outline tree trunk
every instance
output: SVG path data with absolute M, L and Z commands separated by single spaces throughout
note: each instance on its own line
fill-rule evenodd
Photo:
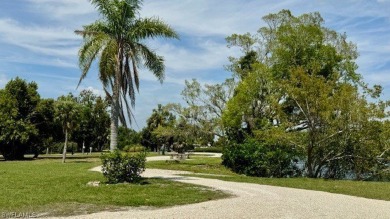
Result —
M 62 163 L 65 163 L 67 149 L 68 139 L 68 131 L 69 130 L 65 129 L 65 142 L 63 152 Z
M 110 151 L 114 151 L 117 147 L 118 121 L 119 109 L 118 111 L 119 106 L 117 103 L 113 103 L 115 102 L 115 100 L 113 100 L 111 112 L 111 116 L 110 135 Z M 114 97 L 112 98 L 114 99 Z
M 314 176 L 313 172 L 314 172 L 313 168 L 313 164 L 312 145 L 310 142 L 307 150 L 307 172 L 308 170 L 307 176 L 310 178 L 314 178 Z
M 120 87 L 121 67 L 121 49 L 118 53 L 116 63 L 117 63 L 115 75 L 115 79 L 114 83 L 112 99 L 111 111 L 111 115 L 110 136 L 110 152 L 114 151 L 117 147 L 118 126 L 119 116 L 119 109 L 120 105 L 119 104 L 120 98 L 119 91 Z

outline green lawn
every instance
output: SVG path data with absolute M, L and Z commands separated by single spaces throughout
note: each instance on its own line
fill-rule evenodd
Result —
M 228 169 L 221 165 L 221 158 L 210 157 L 204 156 L 199 156 L 191 155 L 191 159 L 180 161 L 179 163 L 168 160 L 169 161 L 151 161 L 146 164 L 147 168 L 166 169 L 177 170 L 190 171 L 196 173 L 216 174 L 223 175 L 230 175 L 232 176 L 237 175 Z
M 390 182 L 368 182 L 360 181 L 338 180 L 313 179 L 305 178 L 271 178 L 249 177 L 233 173 L 233 172 L 221 165 L 221 158 L 193 157 L 191 160 L 180 161 L 179 163 L 173 162 L 158 161 L 148 162 L 147 164 L 147 168 L 154 168 L 178 170 L 190 171 L 196 173 L 194 176 L 208 178 L 213 178 L 228 181 L 243 182 L 260 184 L 278 186 L 296 188 L 329 192 L 349 195 L 374 199 L 378 199 L 390 201 Z M 223 176 L 213 176 L 208 174 L 212 174 L 225 175 Z
M 101 173 L 89 171 L 90 168 L 100 165 L 99 158 L 74 158 L 68 159 L 66 164 L 62 164 L 60 159 L 42 159 L 27 161 L 8 162 L 0 161 L 0 187 L 2 191 L 0 198 L 0 212 L 30 212 L 35 214 L 54 215 L 69 215 L 86 213 L 107 210 L 119 210 L 129 206 L 142 206 L 161 207 L 200 202 L 215 199 L 227 197 L 228 195 L 219 191 L 215 191 L 198 186 L 159 179 L 148 179 L 137 185 L 131 184 L 107 185 L 103 184 L 98 187 L 86 186 L 89 181 L 105 181 Z

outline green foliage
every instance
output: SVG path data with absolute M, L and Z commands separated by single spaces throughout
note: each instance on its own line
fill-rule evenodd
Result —
M 118 137 L 118 149 L 121 150 L 128 151 L 124 148 L 127 146 L 130 146 L 136 144 L 140 144 L 141 142 L 141 133 L 139 133 L 132 129 L 129 129 L 125 127 L 121 126 L 120 128 L 119 126 Z
M 224 148 L 222 159 L 225 166 L 232 169 L 235 172 L 249 176 L 270 177 L 290 177 L 299 176 L 300 172 L 297 167 L 293 163 L 293 159 L 296 158 L 296 152 L 287 146 L 279 145 L 272 145 L 252 139 L 250 139 L 241 144 L 233 143 Z
M 122 150 L 125 152 L 142 152 L 146 150 L 147 149 L 143 146 L 139 144 L 134 144 L 132 145 L 126 145 L 125 148 L 124 146 Z
M 141 174 L 145 169 L 146 156 L 146 152 L 139 153 L 130 155 L 131 154 L 123 154 L 117 150 L 116 151 L 101 155 L 102 165 L 102 171 L 107 180 L 107 182 L 113 184 L 126 182 L 133 183 L 138 183 L 141 179 Z
M 227 38 L 228 46 L 238 46 L 244 54 L 238 58 L 230 58 L 232 64 L 228 67 L 240 81 L 222 116 L 222 120 L 229 140 L 238 144 L 228 145 L 226 153 L 233 152 L 240 155 L 236 158 L 243 161 L 238 171 L 249 173 L 253 170 L 245 170 L 244 166 L 251 158 L 244 150 L 256 151 L 248 142 L 241 144 L 246 139 L 254 138 L 266 145 L 276 146 L 289 155 L 289 148 L 295 148 L 305 163 L 305 175 L 309 177 L 344 178 L 348 175 L 360 180 L 373 178 L 383 171 L 384 166 L 382 160 L 389 149 L 387 125 L 382 119 L 386 116 L 385 110 L 389 103 L 378 100 L 383 89 L 375 84 L 371 90 L 357 72 L 356 59 L 358 55 L 356 47 L 353 43 L 348 42 L 345 34 L 340 34 L 323 26 L 324 21 L 318 12 L 294 16 L 287 9 L 274 14 L 268 15 L 262 18 L 268 26 L 260 28 L 257 35 L 245 34 L 241 35 L 235 34 Z M 259 165 L 268 166 L 267 161 L 261 161 Z M 234 167 L 233 160 L 224 163 Z M 267 175 L 269 169 L 263 168 L 263 175 Z M 261 159 L 273 159 L 265 156 Z M 367 101 L 370 97 L 372 102 Z
M 188 106 L 186 107 L 181 107 L 180 105 L 171 107 L 171 110 L 181 117 L 179 122 L 188 129 L 192 129 L 190 133 L 186 137 L 187 139 L 190 135 L 194 139 L 194 143 L 206 144 L 209 142 L 196 142 L 202 139 L 210 139 L 207 137 L 211 136 L 210 143 L 213 139 L 214 135 L 221 137 L 225 136 L 224 129 L 221 119 L 224 110 L 225 110 L 227 102 L 233 95 L 236 84 L 235 79 L 230 78 L 219 84 L 212 84 L 214 85 L 207 84 L 201 85 L 196 79 L 192 79 L 192 81 L 185 81 L 185 87 L 181 94 Z
M 74 128 L 78 126 L 80 118 L 81 107 L 77 104 L 76 100 L 73 96 L 73 95 L 69 94 L 68 96 L 63 96 L 59 97 L 57 102 L 55 104 L 55 119 L 59 122 L 61 123 L 64 133 L 67 131 L 73 130 Z
M 37 128 L 39 132 L 38 136 L 36 138 L 36 150 L 29 151 L 37 154 L 36 155 L 43 152 L 46 149 L 50 147 L 53 142 L 58 142 L 63 139 L 63 131 L 60 123 L 55 120 L 55 101 L 52 99 L 41 99 L 36 109 L 38 111 L 34 120 Z
M 178 34 L 168 25 L 158 18 L 140 18 L 139 13 L 142 0 L 124 1 L 125 0 L 107 1 L 97 0 L 90 2 L 95 6 L 100 15 L 100 19 L 91 24 L 84 26 L 82 30 L 76 31 L 76 33 L 82 36 L 84 41 L 79 52 L 79 65 L 82 72 L 79 83 L 85 78 L 93 62 L 99 58 L 99 76 L 111 106 L 111 115 L 112 131 L 110 149 L 112 150 L 116 149 L 118 122 L 119 118 L 122 124 L 126 125 L 126 116 L 131 123 L 132 113 L 129 106 L 135 106 L 135 96 L 136 92 L 139 88 L 139 67 L 141 66 L 151 71 L 161 83 L 163 81 L 165 69 L 163 57 L 159 56 L 156 52 L 148 48 L 144 43 L 149 39 L 157 38 L 161 37 L 166 38 L 178 38 Z M 130 104 L 127 102 L 130 98 Z M 123 113 L 127 110 L 127 114 Z
M 23 159 L 25 153 L 29 147 L 30 144 L 34 143 L 38 134 L 38 130 L 35 125 L 35 117 L 37 114 L 36 109 L 40 99 L 39 95 L 37 91 L 38 87 L 35 82 L 28 83 L 24 80 L 17 78 L 12 80 L 7 83 L 4 89 L 0 90 L 0 151 L 6 160 Z
M 65 140 L 63 152 L 63 158 L 62 162 L 64 163 L 66 158 L 67 149 L 69 136 L 79 124 L 81 108 L 77 103 L 73 95 L 69 94 L 68 96 L 62 96 L 58 98 L 58 100 L 55 105 L 55 119 L 60 123 L 61 123 L 65 136 Z
M 108 103 L 102 97 L 95 95 L 92 91 L 88 90 L 82 90 L 77 98 L 77 103 L 80 107 L 80 113 L 78 121 L 78 126 L 74 130 L 72 137 L 72 139 L 78 143 L 80 148 L 83 144 L 87 148 L 92 147 L 98 151 L 101 151 L 108 141 L 109 128 L 110 124 L 110 119 L 108 111 Z
M 267 128 L 270 124 L 270 123 L 277 113 L 278 109 L 277 103 L 280 96 L 279 92 L 277 92 L 276 85 L 272 78 L 271 72 L 265 65 L 255 64 L 252 71 L 248 72 L 248 75 L 239 84 L 235 90 L 236 95 L 230 99 L 224 112 L 222 118 L 223 123 L 225 128 L 229 134 L 231 140 L 236 141 L 238 140 L 239 131 L 243 128 L 241 123 L 245 123 L 244 131 L 250 134 L 252 134 L 254 130 Z
M 57 153 L 62 154 L 63 152 L 64 146 L 64 142 L 57 142 L 53 143 L 49 146 L 51 150 L 52 153 Z M 75 153 L 77 150 L 77 143 L 71 141 L 67 143 L 67 148 L 66 150 L 68 153 L 71 152 Z
M 223 148 L 221 147 L 196 147 L 194 150 L 194 152 L 208 152 L 217 153 L 221 153 L 223 152 Z
M 147 126 L 142 130 L 141 139 L 141 144 L 149 148 L 154 151 L 160 146 L 164 144 L 173 144 L 173 127 L 175 123 L 175 116 L 164 106 L 158 103 L 158 108 L 154 109 L 151 115 L 147 120 Z

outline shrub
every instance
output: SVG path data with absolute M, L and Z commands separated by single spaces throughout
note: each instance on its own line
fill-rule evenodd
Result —
M 257 141 L 253 139 L 250 139 L 241 144 L 231 143 L 226 147 L 224 147 L 222 159 L 223 159 L 223 165 L 231 169 L 235 172 L 251 176 L 266 177 L 292 177 L 300 174 L 299 169 L 292 163 L 295 156 L 294 150 L 288 147 L 279 145 L 268 145 L 262 142 Z
M 102 165 L 102 170 L 103 174 L 106 178 L 108 183 L 113 184 L 127 182 L 132 183 L 138 183 L 141 179 L 140 175 L 145 169 L 146 155 L 145 151 L 133 155 L 127 154 L 123 154 L 117 150 L 116 151 L 101 155 Z
M 193 151 L 198 152 L 203 152 L 218 153 L 222 153 L 223 149 L 222 147 L 198 147 Z
M 143 146 L 139 144 L 136 144 L 132 145 L 128 145 L 123 148 L 123 151 L 126 152 L 142 152 L 146 150 L 147 149 Z
M 183 148 L 185 152 L 187 151 L 191 151 L 195 149 L 195 146 L 192 144 L 184 144 L 184 148 Z

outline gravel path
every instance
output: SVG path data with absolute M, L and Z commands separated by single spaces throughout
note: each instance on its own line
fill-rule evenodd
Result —
M 147 169 L 142 176 L 149 177 L 159 177 L 174 180 L 180 182 L 206 186 L 233 194 L 234 197 L 226 199 L 211 201 L 195 204 L 158 209 L 138 208 L 131 208 L 127 211 L 113 212 L 101 212 L 88 215 L 82 215 L 70 218 L 155 218 L 390 218 L 390 201 L 375 200 L 350 196 L 323 192 L 297 189 L 278 187 L 245 183 L 227 182 L 220 180 L 178 176 L 177 174 L 189 173 L 188 172 L 167 170 Z M 154 157 L 153 160 L 162 158 Z

